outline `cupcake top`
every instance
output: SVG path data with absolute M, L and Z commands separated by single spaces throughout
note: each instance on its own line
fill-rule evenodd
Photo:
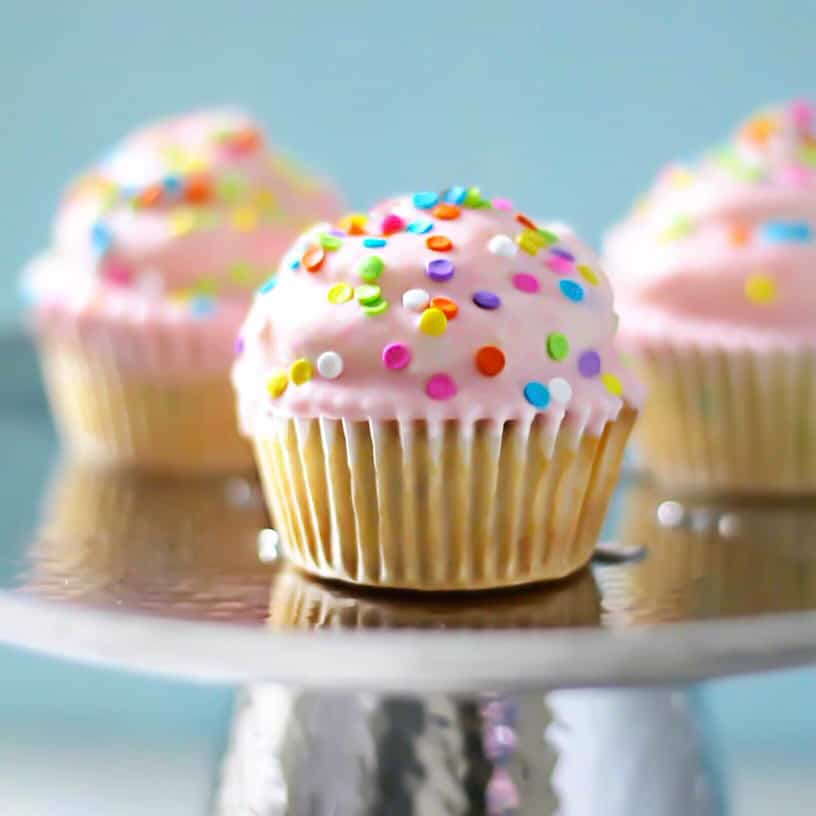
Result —
M 759 112 L 740 125 L 730 142 L 712 151 L 690 166 L 672 164 L 662 170 L 650 192 L 639 202 L 632 214 L 606 237 L 604 262 L 615 286 L 622 320 L 622 333 L 685 334 L 691 342 L 750 345 L 778 342 L 816 341 L 816 286 L 812 280 L 816 264 L 816 130 L 816 105 L 803 100 Z
M 278 415 L 348 419 L 511 420 L 545 414 L 557 425 L 567 415 L 581 427 L 599 428 L 616 417 L 625 400 L 636 404 L 640 391 L 624 371 L 612 345 L 617 323 L 610 286 L 592 253 L 562 224 L 537 225 L 503 199 L 486 199 L 474 188 L 453 187 L 441 193 L 422 192 L 378 204 L 370 215 L 355 214 L 305 233 L 284 259 L 274 287 L 261 287 L 241 332 L 233 377 L 238 393 L 243 432 L 256 435 L 265 419 Z
M 233 314 L 242 309 L 258 285 L 272 275 L 284 251 L 295 236 L 309 224 L 339 213 L 335 192 L 294 167 L 285 157 L 267 146 L 259 126 L 244 113 L 227 109 L 191 113 L 150 125 L 126 137 L 114 150 L 69 187 L 55 219 L 51 249 L 33 262 L 24 274 L 24 292 L 29 300 L 47 314 L 69 312 L 92 321 L 202 322 L 219 320 L 219 312 L 228 313 L 232 336 L 237 321 Z

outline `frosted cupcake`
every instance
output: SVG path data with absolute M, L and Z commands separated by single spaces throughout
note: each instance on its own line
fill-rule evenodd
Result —
M 612 344 L 616 326 L 611 290 L 594 257 L 568 229 L 558 225 L 539 227 L 500 198 L 487 201 L 475 189 L 452 188 L 442 194 L 423 192 L 379 205 L 371 216 L 349 215 L 334 229 L 307 232 L 281 265 L 275 289 L 258 294 L 241 332 L 242 351 L 233 370 L 243 431 L 253 439 L 265 490 L 290 560 L 310 573 L 362 584 L 428 590 L 482 589 L 559 578 L 582 567 L 590 558 L 637 409 L 639 390 L 622 369 Z
M 660 480 L 682 489 L 754 493 L 796 493 L 816 491 L 816 242 L 816 137 L 814 133 L 814 106 L 807 101 L 756 114 L 739 128 L 732 142 L 710 153 L 689 168 L 673 164 L 660 174 L 654 187 L 629 218 L 611 232 L 605 245 L 605 263 L 617 291 L 622 346 L 633 355 L 650 394 L 636 440 L 644 462 Z
M 132 134 L 69 188 L 55 220 L 51 249 L 34 260 L 25 271 L 23 283 L 54 414 L 67 443 L 86 458 L 124 463 L 159 470 L 227 470 L 251 466 L 251 452 L 235 430 L 234 400 L 228 380 L 235 337 L 255 289 L 272 275 L 284 249 L 304 226 L 337 213 L 337 200 L 330 189 L 302 174 L 266 146 L 257 124 L 240 112 L 216 111 L 191 114 L 156 124 Z

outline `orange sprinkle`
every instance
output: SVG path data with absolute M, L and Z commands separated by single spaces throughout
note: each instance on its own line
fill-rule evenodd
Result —
M 492 346 L 483 346 L 476 351 L 475 360 L 476 366 L 480 373 L 486 376 L 496 376 L 502 371 L 505 365 L 505 355 L 498 347 Z
M 750 229 L 744 224 L 735 223 L 729 227 L 728 235 L 730 243 L 735 246 L 743 246 L 747 245 L 750 239 Z
M 745 124 L 742 131 L 742 135 L 748 140 L 759 146 L 765 146 L 776 128 L 776 124 L 773 119 L 767 116 L 757 116 Z
M 158 205 L 160 202 L 162 194 L 162 188 L 160 184 L 155 184 L 149 186 L 140 192 L 137 198 L 137 204 L 141 207 L 152 207 Z
M 184 197 L 187 202 L 193 204 L 202 204 L 207 202 L 212 196 L 212 186 L 210 180 L 205 176 L 192 176 L 187 180 L 184 191 Z
M 301 258 L 302 265 L 310 272 L 314 273 L 318 271 L 324 263 L 325 257 L 325 251 L 320 245 L 310 245 L 304 252 Z
M 241 153 L 248 153 L 253 151 L 259 147 L 261 143 L 261 134 L 256 128 L 247 128 L 234 132 L 230 137 L 229 141 L 231 150 Z
M 459 217 L 460 213 L 460 209 L 455 205 L 450 203 L 442 202 L 435 206 L 432 211 L 434 217 L 444 220 L 453 220 Z
M 537 230 L 536 224 L 530 219 L 522 213 L 516 213 L 515 217 L 516 221 L 524 226 L 529 229 L 533 230 Z
M 453 245 L 450 239 L 442 235 L 431 235 L 426 240 L 426 246 L 433 251 L 446 252 L 452 249 Z
M 445 315 L 448 320 L 454 319 L 458 312 L 458 306 L 455 301 L 449 298 L 441 296 L 431 298 L 430 306 L 441 310 Z
M 365 235 L 365 226 L 367 218 L 364 214 L 354 213 L 342 217 L 337 225 L 349 235 Z

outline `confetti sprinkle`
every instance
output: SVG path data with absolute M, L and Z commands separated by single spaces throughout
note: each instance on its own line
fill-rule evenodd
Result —
M 418 209 L 430 209 L 438 203 L 439 197 L 435 192 L 420 192 L 418 193 L 414 193 L 412 197 L 412 204 Z
M 691 234 L 693 230 L 693 222 L 689 217 L 681 215 L 674 218 L 672 222 L 664 229 L 659 233 L 658 240 L 662 242 L 670 242 L 679 240 Z
M 460 209 L 456 205 L 444 202 L 436 205 L 432 211 L 433 216 L 441 220 L 454 220 L 460 217 Z
M 475 358 L 475 364 L 478 371 L 485 376 L 491 377 L 496 376 L 505 368 L 505 356 L 501 349 L 495 346 L 483 346 L 476 351 Z
M 515 220 L 520 224 L 529 230 L 534 231 L 537 229 L 536 224 L 530 219 L 522 213 L 516 213 Z
M 503 257 L 511 258 L 516 256 L 518 252 L 517 246 L 509 236 L 499 234 L 492 237 L 488 243 L 488 250 L 493 254 Z
M 351 213 L 341 218 L 338 223 L 341 229 L 351 236 L 364 234 L 367 221 L 367 215 L 358 213 Z
M 389 307 L 389 300 L 381 299 L 373 303 L 364 305 L 361 308 L 363 312 L 366 316 L 373 317 L 379 316 L 387 311 Z
M 811 227 L 807 222 L 789 221 L 770 221 L 763 224 L 760 229 L 761 239 L 766 243 L 805 243 L 813 240 L 813 235 Z
M 621 396 L 622 392 L 622 384 L 618 377 L 610 373 L 603 373 L 600 378 L 604 386 L 608 392 L 615 396 Z
M 429 307 L 423 311 L 420 318 L 419 327 L 420 331 L 431 336 L 438 336 L 443 335 L 447 327 L 447 318 L 442 310 L 434 307 Z
M 91 242 L 93 247 L 98 253 L 103 254 L 109 249 L 112 243 L 112 234 L 107 225 L 102 222 L 95 222 L 91 229 Z
M 390 343 L 383 349 L 381 357 L 385 367 L 391 370 L 400 370 L 405 368 L 409 365 L 412 356 L 410 348 L 406 345 L 402 343 Z
M 320 376 L 326 379 L 336 379 L 341 375 L 344 367 L 343 360 L 340 354 L 334 351 L 326 351 L 319 355 L 316 363 L 318 372 Z
M 267 391 L 272 398 L 278 398 L 285 392 L 288 386 L 288 377 L 286 372 L 281 371 L 272 375 L 267 382 Z
M 493 292 L 486 290 L 479 290 L 473 294 L 473 302 L 482 309 L 491 310 L 498 309 L 501 304 L 501 301 L 498 295 Z
M 383 218 L 380 226 L 380 230 L 383 235 L 390 235 L 401 231 L 405 225 L 404 221 L 400 216 L 390 213 Z
M 313 373 L 311 364 L 307 359 L 299 358 L 292 363 L 289 368 L 289 380 L 295 385 L 302 385 L 312 379 Z
M 569 345 L 567 337 L 563 334 L 558 332 L 553 332 L 548 335 L 546 342 L 547 353 L 552 360 L 557 361 L 563 360 L 568 356 L 569 350 Z
M 467 192 L 465 188 L 460 186 L 449 188 L 445 193 L 444 200 L 449 203 L 457 205 L 461 204 L 464 202 Z
M 454 300 L 443 296 L 436 296 L 431 299 L 430 304 L 431 307 L 439 309 L 443 312 L 448 320 L 455 318 L 458 313 L 458 306 Z
M 428 305 L 430 300 L 430 296 L 428 292 L 422 289 L 414 288 L 416 289 L 410 289 L 403 293 L 402 300 L 402 305 L 406 308 L 416 312 L 422 312 Z
M 189 176 L 184 183 L 183 194 L 184 200 L 191 204 L 200 205 L 209 202 L 213 196 L 213 190 L 211 182 L 205 175 Z
M 442 282 L 450 280 L 454 276 L 455 268 L 453 263 L 447 259 L 432 259 L 426 265 L 426 273 L 429 278 L 437 282 Z
M 322 266 L 325 260 L 325 253 L 322 247 L 318 245 L 312 245 L 306 248 L 301 258 L 301 262 L 305 269 L 312 273 L 317 272 Z
M 519 248 L 531 256 L 536 256 L 540 246 L 535 237 L 536 233 L 531 230 L 526 230 L 518 234 L 517 233 L 515 240 Z
M 133 271 L 124 263 L 114 259 L 110 259 L 105 262 L 100 270 L 100 274 L 103 280 L 115 286 L 124 287 L 130 286 L 133 281 Z
M 324 233 L 319 236 L 319 241 L 322 248 L 329 251 L 335 251 L 341 248 L 343 242 L 339 237 L 329 234 Z
M 429 232 L 433 229 L 433 222 L 429 220 L 419 219 L 409 223 L 407 227 L 407 231 L 414 234 L 425 234 Z
M 574 266 L 574 259 L 565 257 L 561 254 L 556 252 L 554 249 L 550 249 L 549 253 L 543 264 L 555 274 L 564 275 L 572 273 Z
M 514 287 L 518 290 L 525 293 L 535 293 L 539 291 L 540 287 L 538 279 L 533 275 L 525 273 L 515 273 L 511 279 Z
M 549 405 L 550 399 L 550 394 L 546 385 L 536 381 L 530 381 L 524 386 L 523 393 L 526 400 L 534 407 L 540 409 L 544 409 Z
M 380 248 L 386 246 L 387 242 L 384 238 L 371 237 L 367 237 L 363 239 L 363 246 L 367 248 Z
M 372 284 L 364 284 L 357 287 L 354 292 L 357 301 L 362 305 L 372 306 L 378 302 L 381 298 L 381 290 L 380 286 Z
M 745 246 L 749 243 L 751 236 L 751 232 L 750 228 L 742 224 L 733 224 L 728 227 L 728 238 L 730 243 L 734 246 Z
M 753 274 L 746 280 L 744 289 L 746 298 L 753 303 L 760 305 L 769 305 L 776 297 L 776 286 L 774 280 L 768 276 L 763 274 Z
M 433 375 L 427 380 L 425 388 L 426 394 L 432 399 L 441 401 L 453 398 L 457 392 L 455 381 L 448 374 L 442 373 L 438 373 Z
M 243 232 L 249 232 L 255 229 L 258 223 L 258 211 L 250 207 L 242 207 L 235 210 L 231 213 L 230 220 L 231 225 L 238 231 Z
M 508 199 L 502 198 L 493 198 L 490 203 L 493 208 L 506 212 L 509 212 L 513 210 L 512 203 Z
M 572 280 L 561 280 L 559 283 L 559 288 L 562 294 L 569 300 L 575 302 L 579 302 L 583 300 L 584 296 L 584 292 L 581 286 Z
M 261 294 L 265 294 L 273 290 L 277 284 L 277 277 L 271 277 L 261 285 L 257 291 Z
M 426 246 L 433 251 L 444 252 L 450 251 L 453 247 L 451 240 L 445 236 L 439 235 L 428 236 L 426 240 Z
M 576 267 L 581 277 L 588 283 L 593 286 L 597 286 L 600 282 L 596 273 L 586 264 L 578 264 Z
M 592 378 L 598 375 L 601 369 L 601 360 L 599 354 L 593 350 L 586 350 L 579 355 L 578 362 L 578 369 L 581 376 L 588 378 Z
M 556 401 L 562 404 L 567 404 L 571 400 L 573 392 L 572 388 L 568 381 L 559 377 L 551 379 L 548 384 L 548 389 L 551 397 Z
M 329 302 L 338 305 L 348 302 L 353 298 L 354 294 L 352 287 L 345 283 L 336 283 L 328 290 L 327 297 Z
M 363 280 L 368 283 L 376 282 L 382 274 L 384 268 L 384 264 L 381 258 L 375 255 L 371 255 L 363 259 L 357 266 L 357 274 Z

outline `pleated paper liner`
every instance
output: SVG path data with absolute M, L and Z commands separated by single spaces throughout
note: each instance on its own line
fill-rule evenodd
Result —
M 634 436 L 640 461 L 660 482 L 685 492 L 773 494 L 802 494 L 816 492 L 816 352 L 772 350 L 763 353 L 746 350 L 679 348 L 658 344 L 640 349 L 635 369 L 646 386 L 648 396 Z
M 484 421 L 468 426 L 449 421 L 432 430 L 426 422 L 311 420 L 273 419 L 268 436 L 254 440 L 265 492 L 287 555 L 295 565 L 312 574 L 366 585 L 421 590 L 465 590 L 495 588 L 560 578 L 582 568 L 590 559 L 618 474 L 623 451 L 636 414 L 626 407 L 615 422 L 608 423 L 600 436 L 581 435 L 576 442 L 575 431 L 559 430 L 554 442 L 541 416 L 529 423 Z
M 645 548 L 644 557 L 635 563 L 618 566 L 596 566 L 595 571 L 603 597 L 606 624 L 621 625 L 690 620 L 712 620 L 722 618 L 810 610 L 816 607 L 816 508 L 810 500 L 713 500 L 698 498 L 677 500 L 673 492 L 643 481 L 629 487 L 624 495 L 621 541 Z
M 177 383 L 143 378 L 119 365 L 115 360 L 69 342 L 51 341 L 40 346 L 41 363 L 53 413 L 62 435 L 75 455 L 100 463 L 115 463 L 158 472 L 240 472 L 253 470 L 251 447 L 238 435 L 234 393 L 227 373 Z
M 58 465 L 43 502 L 42 520 L 30 548 L 31 573 L 25 590 L 53 600 L 69 600 L 101 606 L 123 605 L 161 614 L 218 618 L 239 619 L 241 615 L 260 621 L 266 618 L 272 568 L 258 560 L 258 534 L 269 524 L 259 486 L 255 479 L 208 477 L 184 480 L 94 466 L 85 462 L 67 459 Z
M 448 595 L 421 593 L 393 593 L 329 582 L 309 577 L 288 566 L 275 578 L 270 601 L 269 626 L 278 629 L 349 629 L 394 628 L 492 629 L 515 628 L 576 627 L 598 625 L 600 618 L 600 606 L 597 588 L 588 568 L 560 581 L 512 590 Z

